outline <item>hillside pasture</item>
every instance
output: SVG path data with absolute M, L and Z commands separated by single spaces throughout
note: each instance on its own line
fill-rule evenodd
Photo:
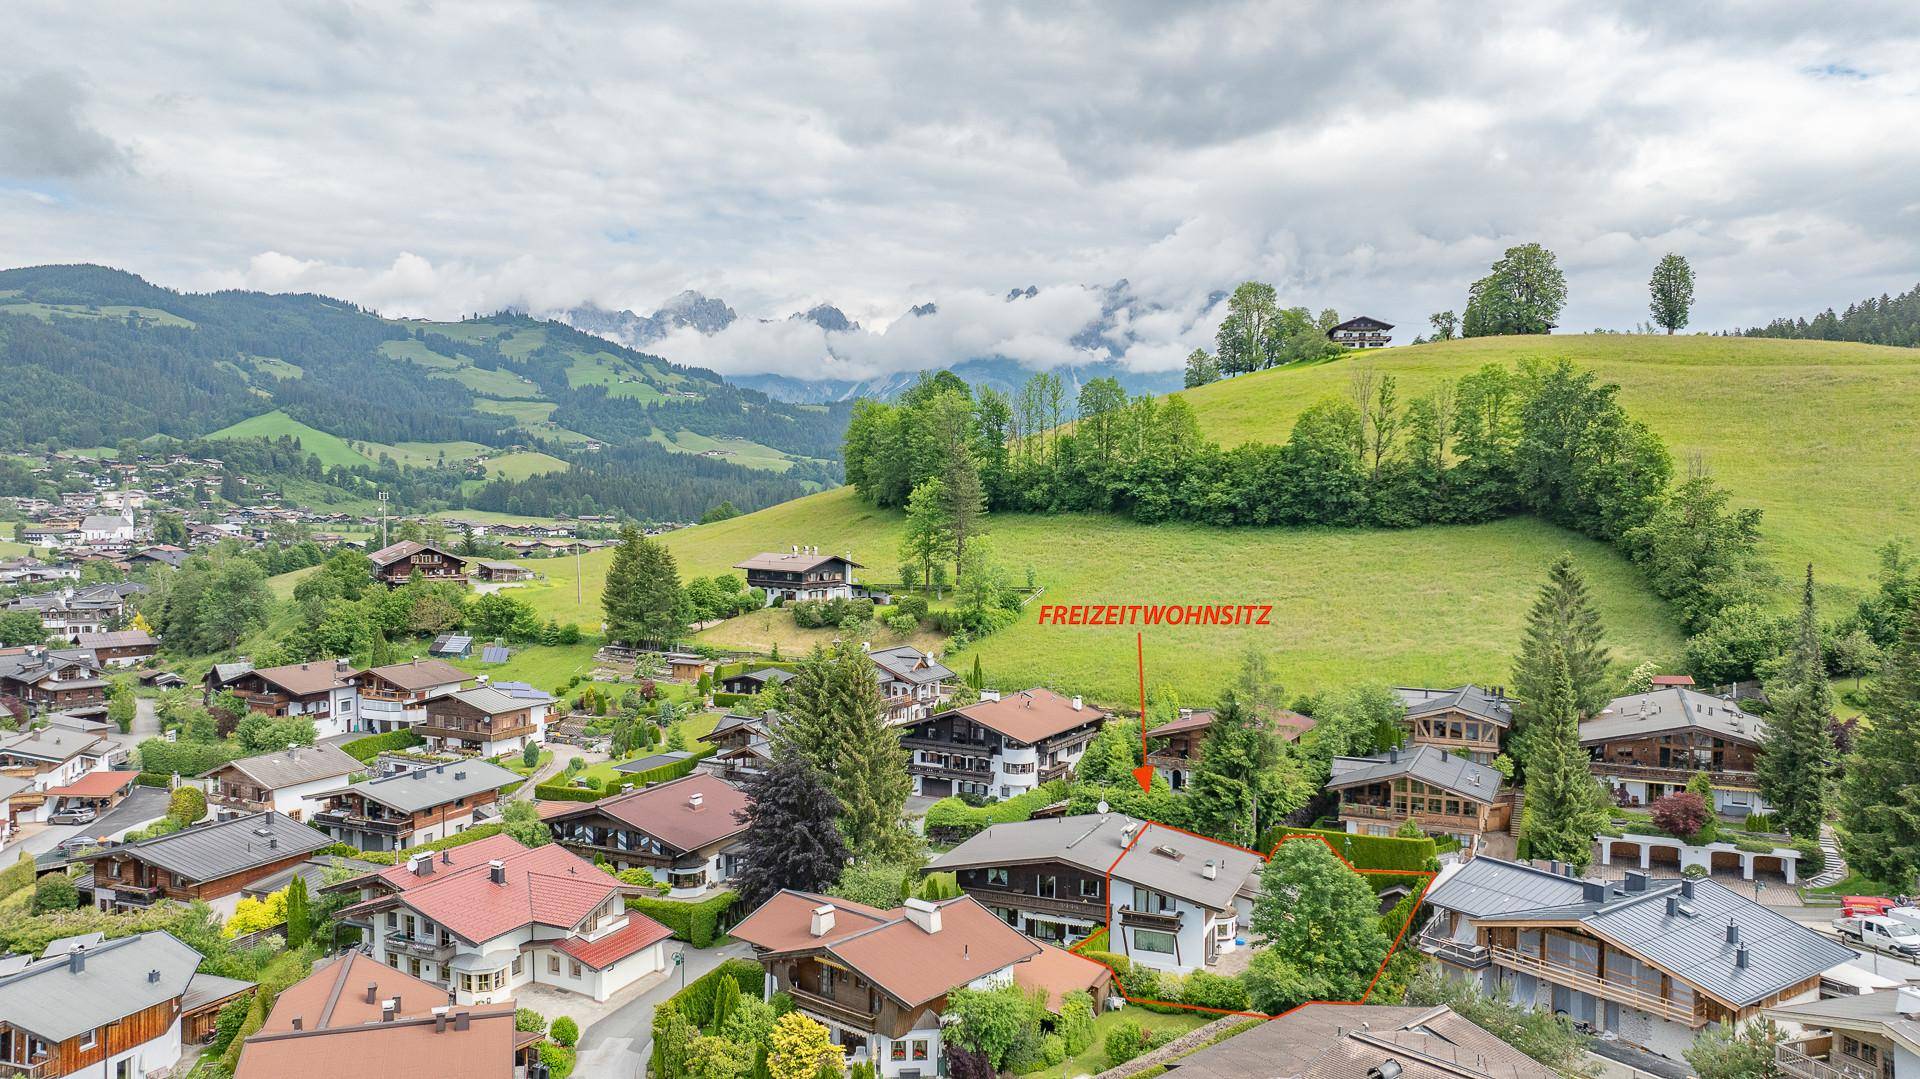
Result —
M 294 419 L 277 409 L 225 427 L 206 436 L 213 440 L 249 438 L 277 439 L 289 436 L 296 438 L 305 453 L 318 456 L 323 466 L 330 468 L 336 465 L 347 467 L 374 464 L 373 460 L 354 449 L 344 440 Z

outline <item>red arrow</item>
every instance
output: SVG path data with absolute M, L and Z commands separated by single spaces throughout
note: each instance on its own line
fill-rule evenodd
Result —
M 1141 633 L 1136 633 L 1136 649 L 1139 678 L 1140 705 L 1141 755 L 1142 764 L 1131 772 L 1144 793 L 1150 793 L 1154 774 L 1154 768 L 1146 763 L 1147 753 L 1147 711 L 1144 668 L 1143 638 Z

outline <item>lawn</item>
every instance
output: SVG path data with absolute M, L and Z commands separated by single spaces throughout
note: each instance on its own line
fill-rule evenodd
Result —
M 536 474 L 569 470 L 569 462 L 542 452 L 524 451 L 490 456 L 487 460 L 488 476 L 495 478 L 524 479 Z
M 727 620 L 694 636 L 696 642 L 729 650 L 768 653 L 777 644 L 783 658 L 805 656 L 815 646 L 829 646 L 840 633 L 835 629 L 804 629 L 795 625 L 791 613 L 783 609 L 767 609 Z M 877 628 L 869 641 L 875 649 L 907 642 L 924 650 L 939 650 L 943 638 L 937 633 L 923 631 L 904 638 L 882 626 Z
M 569 385 L 574 388 L 596 385 L 605 386 L 609 396 L 632 398 L 643 403 L 664 400 L 665 395 L 652 385 L 642 380 L 643 375 L 624 359 L 611 353 L 601 352 L 588 355 L 575 353 L 566 373 Z
M 721 713 L 698 711 L 676 722 L 673 728 L 679 730 L 686 741 L 689 750 L 699 749 L 697 739 L 711 731 L 717 723 Z M 618 774 L 615 767 L 624 761 L 602 761 L 583 768 L 582 773 L 601 785 Z M 643 749 L 633 752 L 627 759 L 632 759 L 667 752 L 663 741 L 650 749 Z
M 503 369 L 486 369 L 474 366 L 464 366 L 451 373 L 452 377 L 479 395 L 496 398 L 533 398 L 541 395 L 538 386 L 524 377 Z
M 593 669 L 597 644 L 510 646 L 511 656 L 506 664 L 483 664 L 477 657 L 480 642 L 476 642 L 475 658 L 451 660 L 454 665 L 472 674 L 485 674 L 493 681 L 523 681 L 543 691 L 552 693 L 576 675 L 585 679 Z
M 1186 525 L 1142 526 L 1104 515 L 995 515 L 990 536 L 996 559 L 1019 584 L 1030 565 L 1048 603 L 1272 603 L 1273 625 L 1247 628 L 1167 627 L 1146 631 L 1149 682 L 1167 682 L 1189 702 L 1210 703 L 1247 646 L 1263 649 L 1290 692 L 1368 681 L 1401 684 L 1507 683 L 1526 610 L 1550 560 L 1570 550 L 1588 576 L 1618 663 L 1625 667 L 1673 653 L 1680 639 L 1663 606 L 1642 587 L 1637 572 L 1610 548 L 1525 517 L 1484 525 L 1393 531 L 1314 529 L 1217 529 Z M 901 515 L 871 508 L 843 487 L 730 520 L 666 534 L 683 578 L 724 572 L 750 554 L 807 542 L 827 551 L 850 551 L 870 581 L 893 580 L 901 530 Z M 979 654 L 990 684 L 1003 689 L 1045 685 L 1118 706 L 1137 701 L 1133 629 L 1041 626 L 1031 605 L 1019 623 L 945 660 L 961 671 Z M 572 602 L 570 562 L 546 589 L 521 592 L 548 618 L 557 592 Z M 610 551 L 585 559 L 586 593 L 594 614 Z
M 1136 1007 L 1117 1009 L 1095 1017 L 1093 1041 L 1086 1050 L 1057 1066 L 1031 1073 L 1031 1079 L 1071 1079 L 1078 1076 L 1095 1075 L 1106 1070 L 1105 1043 L 1108 1034 L 1123 1023 L 1130 1022 L 1152 1031 L 1171 1031 L 1176 1037 L 1218 1019 L 1217 1015 L 1192 1012 L 1165 1014 Z
M 392 444 L 364 444 L 367 453 L 377 458 L 382 452 L 391 457 L 399 464 L 417 467 L 433 467 L 443 465 L 454 465 L 494 451 L 488 447 L 472 441 L 450 441 L 446 442 L 404 442 Z
M 319 457 L 323 466 L 330 468 L 336 465 L 346 467 L 374 464 L 372 460 L 354 449 L 344 440 L 289 417 L 285 412 L 276 410 L 241 421 L 208 435 L 208 439 L 251 438 L 276 439 L 287 436 L 296 437 L 305 453 Z
M 683 429 L 669 438 L 664 431 L 657 428 L 647 437 L 652 441 L 672 451 L 682 453 L 700 453 L 714 451 L 721 453 L 728 462 L 746 467 L 784 473 L 793 466 L 794 458 L 785 452 L 744 439 L 736 438 L 714 438 Z
M 590 441 L 587 436 L 553 423 L 550 418 L 557 405 L 550 401 L 478 399 L 473 404 L 478 411 L 513 417 L 520 429 L 543 439 L 572 443 L 582 443 Z
M 1319 399 L 1347 395 L 1354 368 L 1363 363 L 1398 379 L 1402 401 L 1487 363 L 1512 364 L 1524 357 L 1566 358 L 1620 385 L 1619 401 L 1665 440 L 1681 474 L 1696 457 L 1745 504 L 1764 510 L 1764 551 L 1790 581 L 1812 561 L 1827 599 L 1849 599 L 1874 583 L 1875 549 L 1891 537 L 1920 540 L 1920 492 L 1913 463 L 1920 458 L 1920 350 L 1829 342 L 1687 336 L 1557 335 L 1475 339 L 1383 350 L 1326 364 L 1264 372 L 1185 392 L 1208 436 L 1227 444 L 1282 440 L 1298 412 Z
M 110 319 L 123 320 L 132 317 L 144 324 L 192 329 L 196 323 L 161 309 L 136 306 L 113 305 L 49 304 L 37 302 L 0 299 L 0 313 L 35 317 L 47 322 L 56 317 L 102 320 Z
M 378 351 L 390 358 L 401 360 L 437 370 L 450 372 L 464 366 L 463 360 L 436 351 L 423 342 L 411 339 L 382 342 Z

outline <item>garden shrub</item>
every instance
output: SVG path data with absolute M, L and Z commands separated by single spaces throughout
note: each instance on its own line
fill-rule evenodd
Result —
M 571 1048 L 576 1044 L 579 1034 L 579 1029 L 576 1021 L 569 1016 L 564 1015 L 554 1019 L 551 1024 L 549 1035 L 552 1040 L 560 1045 Z
M 695 948 L 708 948 L 718 936 L 721 921 L 737 900 L 736 894 L 730 891 L 722 891 L 703 900 L 691 902 L 651 897 L 629 897 L 627 907 L 652 918 L 667 927 L 675 938 L 685 941 Z
M 1186 977 L 1180 996 L 1181 1002 L 1195 1007 L 1226 1011 L 1243 1011 L 1249 1006 L 1245 986 L 1236 979 L 1197 969 Z
M 368 762 L 383 753 L 413 748 L 424 744 L 424 738 L 410 730 L 400 730 L 365 737 L 349 741 L 339 745 L 342 750 L 363 763 Z

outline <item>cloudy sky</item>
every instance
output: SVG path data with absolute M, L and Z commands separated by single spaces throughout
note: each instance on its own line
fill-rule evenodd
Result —
M 1566 328 L 1631 327 L 1645 317 L 1646 277 L 1664 251 L 1688 254 L 1699 277 L 1695 327 L 1721 329 L 1914 286 L 1920 267 L 1920 13 L 1908 2 L 1813 13 L 1802 5 L 1280 3 L 894 3 L 842 0 L 805 5 L 257 2 L 162 5 L 16 0 L 0 43 L 0 264 L 101 261 L 175 287 L 326 291 L 390 313 L 448 317 L 514 305 L 540 311 L 586 302 L 646 312 L 685 287 L 726 299 L 747 321 L 717 341 L 681 345 L 722 370 L 819 371 L 818 335 L 757 324 L 826 300 L 878 333 L 840 353 L 872 368 L 950 362 L 985 349 L 1045 365 L 1073 357 L 1065 341 L 1099 306 L 1097 287 L 1124 278 L 1155 312 L 1127 328 L 1128 363 L 1169 367 L 1213 330 L 1207 294 L 1249 277 L 1274 282 L 1286 303 L 1379 316 L 1415 332 L 1431 310 L 1462 307 L 1466 286 L 1509 244 L 1538 240 L 1557 252 L 1570 284 Z M 923 328 L 895 320 L 928 299 L 942 312 Z M 1003 303 L 1008 288 L 1039 285 L 1035 302 Z

